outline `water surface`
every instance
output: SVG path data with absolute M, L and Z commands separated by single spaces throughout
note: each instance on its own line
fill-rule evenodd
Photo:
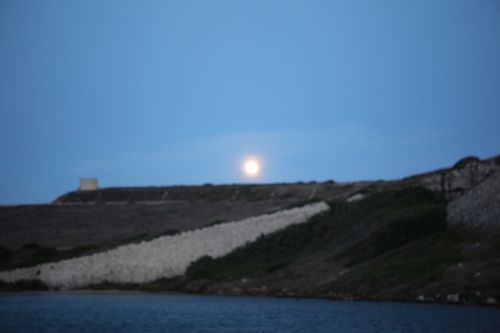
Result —
M 0 294 L 0 332 L 73 332 L 118 332 L 123 333 L 134 332 L 173 332 L 177 333 L 208 332 L 379 332 L 500 332 L 500 309 L 486 307 L 374 302 L 360 302 L 252 297 L 234 297 L 169 294 L 121 293 L 32 293 Z

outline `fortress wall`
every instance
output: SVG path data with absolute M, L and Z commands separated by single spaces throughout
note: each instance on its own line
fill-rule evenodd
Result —
M 321 202 L 301 207 L 245 219 L 240 221 L 225 223 L 202 229 L 185 232 L 177 235 L 160 237 L 151 241 L 122 246 L 112 250 L 78 258 L 26 268 L 0 272 L 0 280 L 11 282 L 39 279 L 50 287 L 69 289 L 105 282 L 126 283 L 146 283 L 165 277 L 172 277 L 184 274 L 189 264 L 203 256 L 220 257 L 249 242 L 255 241 L 260 235 L 268 234 L 294 224 L 303 223 L 313 216 L 324 211 L 328 210 L 328 204 Z

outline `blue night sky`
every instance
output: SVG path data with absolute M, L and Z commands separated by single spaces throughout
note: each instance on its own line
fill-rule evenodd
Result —
M 49 202 L 59 195 L 76 188 L 80 177 L 98 177 L 101 187 L 119 186 L 222 183 L 381 179 L 392 179 L 447 166 L 468 154 L 486 158 L 500 153 L 500 0 L 403 1 L 290 1 L 200 1 L 5 1 L 0 1 L 0 204 Z M 247 180 L 240 171 L 241 160 L 248 155 L 257 156 L 264 165 L 259 179 Z

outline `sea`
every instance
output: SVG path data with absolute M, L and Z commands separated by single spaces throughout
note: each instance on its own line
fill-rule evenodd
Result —
M 264 332 L 410 332 L 500 332 L 500 309 L 480 306 L 356 301 L 338 301 L 314 299 L 231 296 L 209 296 L 159 293 L 119 292 L 44 292 L 40 293 L 0 293 L 0 333 L 31 332 L 41 333 L 116 332 L 124 333 L 173 332 L 177 333 L 206 332 L 230 333 L 239 332 L 257 333 Z

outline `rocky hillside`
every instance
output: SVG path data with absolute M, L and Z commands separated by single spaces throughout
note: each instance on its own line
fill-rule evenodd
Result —
M 190 264 L 203 256 L 210 256 L 217 257 L 225 255 L 246 244 L 254 241 L 259 237 L 293 225 L 306 222 L 313 216 L 328 209 L 327 205 L 322 202 L 233 222 L 223 223 L 197 230 L 184 232 L 177 235 L 165 236 L 135 244 L 127 244 L 111 250 L 77 258 L 39 265 L 7 272 L 0 272 L 0 280 L 8 282 L 18 282 L 22 280 L 39 280 L 49 287 L 59 289 L 72 289 L 105 282 L 118 283 L 146 283 L 164 277 L 173 277 L 183 275 Z
M 452 167 L 393 181 L 335 182 L 286 184 L 203 186 L 148 188 L 115 188 L 89 192 L 71 192 L 57 199 L 51 205 L 0 207 L 0 271 L 102 253 L 127 244 L 154 240 L 166 234 L 171 235 L 212 225 L 225 226 L 224 222 L 239 220 L 323 200 L 331 207 L 327 213 L 313 217 L 307 222 L 268 234 L 229 253 L 205 256 L 193 261 L 185 273 L 177 276 L 163 275 L 156 281 L 139 283 L 123 274 L 124 279 L 98 280 L 100 288 L 132 288 L 232 294 L 253 294 L 320 297 L 492 303 L 500 299 L 500 209 L 500 156 L 484 160 L 468 157 L 458 162 Z M 17 282 L 16 286 L 6 285 L 7 289 L 41 287 L 39 282 Z
M 46 248 L 63 249 L 86 246 L 101 247 L 110 247 L 144 239 L 151 239 L 162 235 L 195 229 L 215 223 L 238 220 L 279 210 L 309 201 L 344 196 L 363 187 L 365 183 L 341 185 L 331 182 L 324 183 L 307 183 L 256 185 L 185 186 L 142 188 L 109 188 L 96 191 L 71 192 L 58 198 L 50 205 L 0 206 L 0 246 L 12 250 L 32 247 L 36 245 Z
M 490 303 L 500 300 L 500 224 L 476 226 L 449 223 L 446 218 L 446 202 L 427 189 L 412 188 L 404 190 L 380 192 L 354 203 L 332 202 L 329 213 L 312 218 L 309 222 L 264 237 L 221 258 L 202 258 L 190 266 L 185 276 L 175 279 L 158 281 L 146 288 L 175 290 L 200 293 L 251 294 L 333 298 L 338 299 L 360 299 Z
M 311 201 L 354 200 L 367 194 L 390 190 L 421 186 L 427 188 L 450 201 L 461 196 L 470 189 L 499 171 L 500 165 L 500 156 L 481 161 L 475 158 L 465 158 L 451 168 L 439 170 L 394 181 L 367 181 L 340 183 L 334 181 L 285 184 L 241 185 L 219 185 L 155 187 L 139 188 L 107 188 L 95 191 L 73 191 L 55 199 L 52 204 L 40 205 L 0 206 L 0 246 L 9 250 L 38 247 L 66 250 L 77 247 L 110 247 L 141 239 L 149 239 L 163 235 L 202 227 L 217 222 L 238 220 L 282 209 Z

